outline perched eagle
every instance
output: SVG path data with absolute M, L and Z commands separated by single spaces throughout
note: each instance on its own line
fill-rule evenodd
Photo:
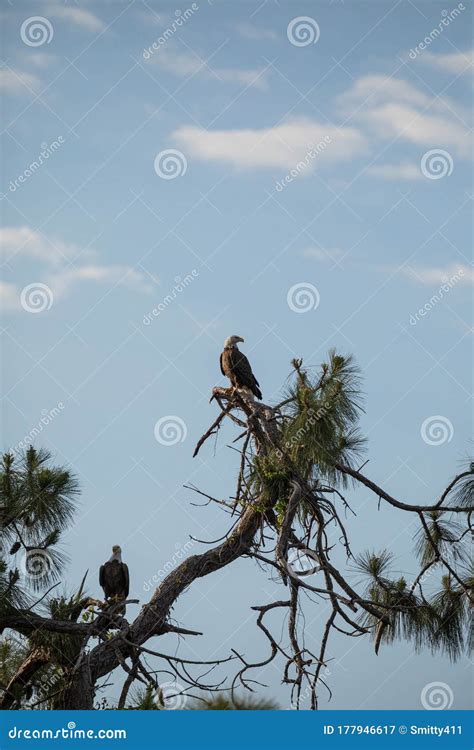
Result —
M 116 545 L 112 549 L 112 555 L 108 561 L 100 567 L 99 578 L 100 585 L 103 589 L 106 599 L 112 599 L 123 600 L 127 599 L 129 592 L 129 575 L 128 566 L 124 563 L 122 563 L 120 546 Z
M 227 338 L 224 343 L 224 350 L 221 354 L 220 359 L 220 365 L 222 374 L 228 377 L 234 387 L 240 388 L 245 387 L 249 389 L 258 399 L 262 400 L 262 395 L 258 382 L 253 374 L 250 364 L 246 356 L 237 347 L 237 342 L 244 342 L 243 338 L 234 335 Z

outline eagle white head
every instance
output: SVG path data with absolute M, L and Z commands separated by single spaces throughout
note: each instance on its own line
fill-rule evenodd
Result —
M 112 555 L 110 559 L 110 561 L 117 560 L 121 563 L 121 555 L 122 551 L 120 546 L 115 544 L 112 548 Z
M 225 339 L 224 344 L 224 348 L 226 349 L 235 347 L 239 342 L 244 342 L 244 339 L 241 337 L 236 335 L 232 335 Z

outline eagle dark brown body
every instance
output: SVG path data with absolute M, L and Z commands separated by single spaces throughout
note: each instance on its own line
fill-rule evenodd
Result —
M 238 387 L 245 387 L 249 389 L 257 399 L 262 399 L 262 394 L 258 382 L 253 374 L 250 364 L 246 356 L 237 348 L 237 341 L 243 341 L 242 337 L 232 336 L 226 340 L 223 351 L 220 357 L 220 365 L 222 374 L 229 378 L 233 386 Z
M 118 546 L 113 548 L 113 557 L 100 567 L 99 576 L 99 582 L 104 592 L 106 599 L 110 599 L 115 598 L 119 600 L 124 600 L 128 597 L 129 591 L 129 573 L 128 566 L 121 561 L 121 551 Z

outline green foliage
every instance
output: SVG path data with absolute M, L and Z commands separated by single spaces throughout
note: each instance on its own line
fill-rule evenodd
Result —
M 255 456 L 246 481 L 252 489 L 252 494 L 274 502 L 277 515 L 280 520 L 284 514 L 290 491 L 290 482 L 295 473 L 309 482 L 330 481 L 334 486 L 346 484 L 346 478 L 335 466 L 339 463 L 351 466 L 364 449 L 365 439 L 358 433 L 357 424 L 361 409 L 360 374 L 351 356 L 343 357 L 331 349 L 327 363 L 323 363 L 320 371 L 315 377 L 303 370 L 299 361 L 294 361 L 295 371 L 294 381 L 288 388 L 279 420 L 281 438 L 278 445 L 264 455 Z
M 470 462 L 466 469 L 471 472 L 471 474 L 461 478 L 454 489 L 450 494 L 450 504 L 465 507 L 474 507 L 474 462 Z
M 323 364 L 319 375 L 312 379 L 308 373 L 298 369 L 295 382 L 290 386 L 288 397 L 292 399 L 287 406 L 284 415 L 282 434 L 283 449 L 295 464 L 302 476 L 309 479 L 315 475 L 333 482 L 342 482 L 341 475 L 335 470 L 335 463 L 351 464 L 364 448 L 364 440 L 357 431 L 357 424 L 361 409 L 360 374 L 351 356 L 344 357 L 331 350 L 329 354 L 329 361 Z
M 384 605 L 380 609 L 389 621 L 387 627 L 373 614 L 365 613 L 361 616 L 362 625 L 372 629 L 374 640 L 389 643 L 397 639 L 412 640 L 417 651 L 428 645 L 434 653 L 440 651 L 454 661 L 460 657 L 465 647 L 469 650 L 471 643 L 465 641 L 465 634 L 470 626 L 470 607 L 465 588 L 472 590 L 473 578 L 466 575 L 462 580 L 463 586 L 453 583 L 449 575 L 441 578 L 441 589 L 434 592 L 429 599 L 415 593 L 413 585 L 409 586 L 404 578 L 393 578 L 390 571 L 392 557 L 386 550 L 378 554 L 367 551 L 356 558 L 356 569 L 363 575 L 367 582 L 365 597 L 374 603 Z
M 250 696 L 240 697 L 236 696 L 232 699 L 231 693 L 225 694 L 222 693 L 208 696 L 202 696 L 201 700 L 197 699 L 184 707 L 189 710 L 278 710 L 279 706 L 276 702 L 270 699 L 261 698 Z
M 66 558 L 57 548 L 61 532 L 70 522 L 73 516 L 78 488 L 77 480 L 65 468 L 49 466 L 50 456 L 48 452 L 30 447 L 22 457 L 7 453 L 2 456 L 0 470 L 0 611 L 12 606 L 19 606 L 26 598 L 22 591 L 25 585 L 36 590 L 46 587 L 58 579 Z M 20 556 L 19 565 L 9 561 L 14 554 Z
M 162 710 L 158 704 L 156 697 L 156 690 L 152 688 L 149 684 L 146 688 L 136 690 L 129 705 L 127 706 L 127 710 Z
M 17 671 L 26 654 L 26 650 L 25 643 L 17 638 L 9 637 L 5 637 L 0 642 L 0 690 L 5 688 L 9 681 Z
M 426 535 L 425 529 L 421 526 L 415 535 L 416 543 L 415 550 L 422 566 L 435 562 L 438 559 L 435 547 L 443 557 L 454 562 L 466 560 L 468 556 L 468 552 L 465 545 L 458 543 L 463 532 L 463 526 L 452 519 L 448 521 L 443 515 L 442 511 L 435 511 L 427 514 L 425 518 L 429 533 L 433 543 L 430 542 Z

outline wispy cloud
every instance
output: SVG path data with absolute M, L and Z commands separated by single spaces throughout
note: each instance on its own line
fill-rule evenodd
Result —
M 246 39 L 253 41 L 262 41 L 269 40 L 273 41 L 278 39 L 278 35 L 273 29 L 258 27 L 251 24 L 237 24 L 234 29 L 239 35 Z
M 199 75 L 216 81 L 241 84 L 262 89 L 266 87 L 267 81 L 267 72 L 262 69 L 248 69 L 215 67 L 210 63 L 206 63 L 204 59 L 194 53 L 176 53 L 162 48 L 150 59 L 166 71 L 183 78 L 193 75 Z
M 320 162 L 345 160 L 363 154 L 368 148 L 367 140 L 357 129 L 345 127 L 337 128 L 308 119 L 295 119 L 274 127 L 254 129 L 207 130 L 192 126 L 183 126 L 173 132 L 172 137 L 183 149 L 187 154 L 203 160 L 230 164 L 237 169 L 281 168 L 290 169 L 306 158 L 309 151 L 326 138 L 330 138 L 330 145 L 308 164 L 306 173 L 311 172 Z
M 385 180 L 399 180 L 414 181 L 424 179 L 419 165 L 408 162 L 403 162 L 399 164 L 376 164 L 367 169 L 365 174 Z
M 100 32 L 105 28 L 105 24 L 94 14 L 90 11 L 76 6 L 54 5 L 47 9 L 47 15 L 68 21 L 76 26 L 91 32 Z
M 31 269 L 33 260 L 40 268 L 34 272 L 35 278 L 49 287 L 55 299 L 66 297 L 72 288 L 82 284 L 96 284 L 127 287 L 139 293 L 149 294 L 153 288 L 153 282 L 157 280 L 128 265 L 108 265 L 90 261 L 97 254 L 94 250 L 83 250 L 75 245 L 56 238 L 52 239 L 27 226 L 7 227 L 0 230 L 0 246 L 2 257 L 11 268 L 16 260 L 27 259 Z M 21 286 L 17 283 L 4 281 L 0 286 L 1 307 L 4 311 L 13 312 L 22 309 L 20 304 Z M 32 270 L 28 274 L 31 278 Z
M 422 62 L 431 66 L 437 69 L 458 74 L 472 75 L 472 68 L 474 61 L 474 50 L 468 50 L 445 54 L 424 53 L 417 58 Z
M 24 59 L 24 63 L 34 67 L 41 68 L 46 68 L 57 62 L 58 58 L 56 55 L 43 52 L 30 52 Z
M 88 282 L 112 285 L 119 285 L 131 288 L 141 293 L 150 293 L 153 288 L 149 279 L 141 272 L 127 265 L 86 265 L 78 267 L 71 267 L 49 276 L 46 281 L 55 296 L 60 297 L 64 296 L 72 286 L 84 282 Z
M 458 155 L 467 156 L 471 149 L 471 138 L 468 127 L 463 125 L 462 119 L 465 113 L 458 111 L 457 105 L 452 101 L 445 98 L 428 95 L 407 81 L 378 75 L 370 75 L 359 78 L 348 91 L 338 97 L 337 102 L 347 116 L 349 115 L 358 123 L 368 128 L 380 139 L 398 138 L 423 147 L 437 147 L 452 148 Z
M 307 258 L 312 260 L 326 262 L 339 260 L 344 254 L 342 250 L 338 248 L 328 249 L 320 247 L 312 247 L 314 246 L 303 249 L 302 255 Z
M 39 80 L 37 76 L 33 74 L 23 72 L 13 68 L 7 68 L 5 67 L 0 69 L 0 89 L 8 93 L 27 93 L 29 90 L 34 89 L 39 85 Z
M 58 265 L 76 256 L 80 251 L 78 247 L 70 243 L 55 239 L 51 239 L 27 226 L 9 227 L 0 228 L 0 255 L 7 263 L 11 262 L 16 258 L 25 257 L 37 260 L 50 265 Z
M 462 263 L 452 263 L 444 267 L 430 266 L 414 266 L 406 265 L 398 267 L 392 266 L 378 266 L 379 270 L 384 271 L 395 271 L 408 278 L 413 282 L 425 285 L 439 285 L 449 282 L 450 279 L 456 278 L 458 283 L 466 284 L 470 285 L 474 284 L 474 269 L 467 265 Z
M 442 116 L 426 114 L 414 108 L 397 104 L 388 104 L 381 107 L 368 111 L 361 119 L 374 129 L 380 138 L 391 138 L 398 137 L 422 147 L 439 147 L 440 143 L 446 148 L 452 148 L 458 155 L 467 156 L 471 153 L 471 139 L 468 129 L 455 121 Z
M 20 302 L 20 291 L 15 284 L 3 281 L 0 280 L 0 309 L 5 312 L 14 312 L 21 309 Z
M 404 80 L 376 74 L 362 76 L 357 79 L 352 86 L 337 97 L 337 101 L 342 107 L 345 113 L 352 114 L 354 108 L 369 106 L 389 100 L 394 100 L 422 106 L 430 103 L 430 98 L 410 83 Z
M 445 97 L 438 97 L 426 93 L 411 83 L 403 79 L 377 74 L 369 74 L 356 79 L 352 86 L 335 99 L 346 115 L 354 115 L 357 111 L 370 109 L 376 105 L 390 104 L 394 103 L 405 104 L 421 108 L 428 108 L 446 113 L 456 108 L 456 102 Z

